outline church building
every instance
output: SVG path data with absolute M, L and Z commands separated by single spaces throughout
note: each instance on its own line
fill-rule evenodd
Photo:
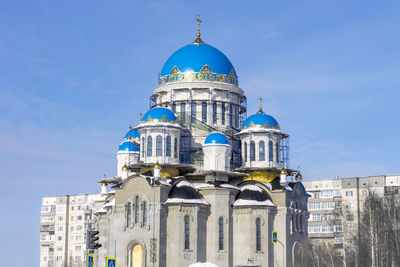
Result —
M 150 109 L 142 116 L 138 125 L 130 128 L 124 137 L 117 153 L 117 173 L 115 177 L 100 179 L 101 183 L 111 188 L 106 194 L 106 202 L 95 214 L 95 230 L 99 231 L 99 242 L 102 246 L 94 251 L 94 266 L 105 266 L 108 257 L 116 258 L 117 266 L 129 267 L 148 266 L 186 267 L 196 262 L 211 262 L 221 267 L 240 266 L 294 266 L 301 253 L 302 244 L 307 238 L 308 220 L 307 201 L 308 195 L 303 185 L 300 172 L 289 167 L 289 135 L 283 131 L 275 118 L 262 110 L 261 102 L 258 112 L 247 117 L 247 101 L 244 90 L 239 87 L 238 75 L 229 59 L 220 51 L 201 40 L 199 26 L 195 41 L 179 49 L 171 55 L 165 63 L 158 78 L 158 86 L 150 96 Z

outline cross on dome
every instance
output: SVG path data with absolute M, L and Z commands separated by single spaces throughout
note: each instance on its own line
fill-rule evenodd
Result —
M 197 29 L 196 40 L 192 43 L 195 44 L 203 44 L 205 43 L 201 40 L 200 35 L 201 37 L 200 28 L 200 23 L 202 23 L 202 20 L 200 20 L 200 16 L 198 13 L 198 15 L 195 19 L 197 22 Z

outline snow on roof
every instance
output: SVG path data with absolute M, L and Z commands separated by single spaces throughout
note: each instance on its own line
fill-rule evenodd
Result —
M 174 198 L 168 198 L 165 202 L 165 204 L 180 203 L 201 204 L 210 205 L 203 199 L 192 199 Z
M 199 262 L 195 263 L 194 263 L 188 266 L 189 267 L 219 267 L 218 265 L 208 262 L 203 263 Z
M 190 182 L 183 180 L 179 182 L 174 186 L 179 187 L 184 186 L 193 187 L 193 186 Z
M 221 187 L 234 189 L 239 190 L 240 190 L 240 188 L 236 186 L 229 184 L 220 184 L 219 186 Z
M 240 188 L 242 191 L 244 190 L 248 190 L 262 192 L 264 191 L 259 187 L 255 185 L 249 184 L 247 185 L 245 185 Z
M 275 207 L 275 205 L 269 200 L 261 201 L 251 200 L 241 199 L 237 199 L 233 204 L 233 206 L 266 206 Z
M 102 206 L 104 208 L 111 207 L 115 205 L 115 199 L 112 199 L 112 200 L 106 203 Z
M 197 189 L 200 188 L 207 188 L 214 187 L 214 186 L 213 184 L 205 183 L 194 183 L 192 186 Z
M 105 210 L 103 206 L 101 208 L 93 213 L 96 214 L 94 215 L 105 213 L 107 213 L 107 211 Z
M 171 186 L 170 182 L 172 181 L 169 179 L 160 178 L 158 181 L 159 181 L 159 183 L 167 186 Z

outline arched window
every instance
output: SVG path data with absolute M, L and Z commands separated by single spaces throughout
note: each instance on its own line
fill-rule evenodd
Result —
M 152 156 L 152 137 L 150 136 L 148 136 L 147 141 L 147 156 L 150 157 Z
M 256 221 L 256 251 L 261 251 L 261 222 L 260 218 L 257 218 Z
M 275 153 L 276 151 L 276 156 L 275 154 L 276 158 L 276 161 L 279 162 L 279 145 L 277 142 L 275 148 L 276 149 Z
M 140 201 L 139 196 L 136 196 L 135 203 L 135 224 L 139 224 L 140 222 Z
M 202 121 L 203 123 L 207 123 L 207 103 L 208 102 L 204 101 L 202 103 Z
M 218 222 L 219 226 L 219 250 L 223 250 L 224 248 L 224 221 L 222 217 L 220 217 Z
M 196 102 L 191 102 L 191 121 L 192 123 L 195 122 L 196 116 Z
M 175 137 L 174 142 L 174 158 L 177 158 L 178 145 L 177 138 L 178 137 Z
M 190 231 L 189 233 L 190 229 L 189 226 L 190 220 L 189 216 L 186 215 L 184 218 L 184 222 L 185 226 L 184 227 L 185 243 L 184 246 L 185 244 L 185 249 L 190 249 L 189 243 Z
M 168 136 L 166 138 L 166 156 L 169 156 L 170 158 L 171 154 L 171 138 L 172 137 Z
M 128 203 L 126 206 L 126 215 L 127 213 L 126 221 L 126 225 L 127 227 L 131 226 L 132 218 L 132 210 L 131 203 Z
M 233 113 L 232 104 L 229 104 L 229 126 L 232 127 L 233 127 L 232 122 L 233 114 L 232 111 Z
M 259 161 L 265 161 L 265 145 L 264 141 L 260 141 L 259 144 Z
M 244 146 L 244 161 L 247 162 L 247 144 L 245 141 Z
M 147 201 L 143 202 L 143 209 L 142 214 L 143 220 L 142 218 L 143 224 L 145 227 L 147 224 L 148 219 L 147 216 L 147 202 L 145 202 Z
M 144 159 L 145 155 L 145 148 L 144 150 L 145 144 L 145 139 L 146 138 L 142 137 L 142 143 L 140 145 L 142 152 L 142 156 Z
M 159 134 L 156 138 L 156 156 L 162 156 L 162 138 Z
M 141 267 L 142 265 L 143 249 L 141 245 L 140 244 L 136 244 L 132 249 L 131 253 L 132 257 L 132 260 L 131 267 Z
M 226 108 L 225 103 L 222 103 L 221 109 L 222 123 L 221 121 L 222 125 L 225 125 L 225 118 L 226 120 L 225 116 L 226 112 Z
M 268 154 L 269 158 L 269 161 L 273 161 L 273 145 L 272 141 L 269 141 L 268 143 L 269 151 L 269 156 Z
M 250 143 L 250 161 L 255 161 L 255 143 L 256 142 L 252 141 Z

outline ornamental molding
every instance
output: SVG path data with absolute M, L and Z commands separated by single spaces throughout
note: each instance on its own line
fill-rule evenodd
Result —
M 168 120 L 168 119 L 165 115 L 160 119 L 154 119 L 150 117 L 152 116 L 147 116 L 149 117 L 145 120 L 142 120 L 141 123 L 166 123 L 175 124 L 176 122 L 176 120 Z
M 280 130 L 280 127 L 278 123 L 276 126 L 271 125 L 267 122 L 264 122 L 266 123 L 262 125 L 258 124 L 254 124 L 254 122 L 252 122 L 248 125 L 250 126 L 245 126 L 244 125 L 243 130 L 248 129 L 271 129 Z
M 233 85 L 238 86 L 238 80 L 234 72 L 233 67 L 230 71 L 228 75 L 222 74 L 214 73 L 206 63 L 199 72 L 193 72 L 187 71 L 182 73 L 177 66 L 174 66 L 170 74 L 163 76 L 159 78 L 159 85 L 163 85 L 172 83 L 183 82 L 204 81 L 225 83 Z

